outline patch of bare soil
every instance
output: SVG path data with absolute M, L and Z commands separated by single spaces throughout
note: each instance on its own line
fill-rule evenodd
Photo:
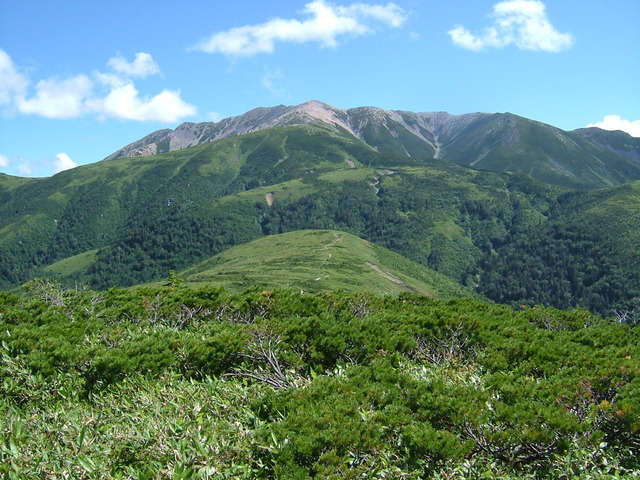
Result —
M 265 199 L 268 206 L 272 206 L 275 200 L 275 195 L 272 193 L 270 192 L 265 195 Z
M 377 272 L 382 276 L 388 280 L 394 283 L 404 290 L 407 291 L 415 291 L 410 288 L 403 282 L 398 278 L 384 271 L 378 266 L 369 262 L 365 264 Z

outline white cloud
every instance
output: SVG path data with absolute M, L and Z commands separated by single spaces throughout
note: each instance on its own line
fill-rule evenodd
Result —
M 23 96 L 28 86 L 28 78 L 23 74 L 19 72 L 9 55 L 5 51 L 0 49 L 0 105 L 12 104 L 15 98 Z
M 0 154 L 0 167 L 8 167 L 10 163 L 10 161 L 8 157 Z
M 16 103 L 19 111 L 25 114 L 33 114 L 49 118 L 56 118 L 61 119 L 76 118 L 87 112 L 85 103 L 93 91 L 93 82 L 84 74 L 64 80 L 51 79 L 39 81 L 35 88 L 36 92 L 34 97 L 27 99 L 23 97 L 17 99 Z
M 538 0 L 510 0 L 494 4 L 492 16 L 494 20 L 493 25 L 485 29 L 483 35 L 475 35 L 459 24 L 448 32 L 455 44 L 463 48 L 476 51 L 492 48 L 502 48 L 513 43 L 520 49 L 551 52 L 558 52 L 570 48 L 573 43 L 573 38 L 570 34 L 557 31 L 547 17 L 545 4 Z
M 603 121 L 588 125 L 588 127 L 597 127 L 602 129 L 611 131 L 620 130 L 625 132 L 634 137 L 640 137 L 640 120 L 632 121 L 626 120 L 617 115 L 608 115 L 604 117 Z
M 214 122 L 218 122 L 223 119 L 222 115 L 220 113 L 213 111 L 206 113 L 206 117 L 209 121 Z
M 129 77 L 139 77 L 143 78 L 151 75 L 161 73 L 158 65 L 149 53 L 141 52 L 137 53 L 133 62 L 129 63 L 120 55 L 112 58 L 108 61 L 108 65 L 116 71 Z
M 30 176 L 33 172 L 31 165 L 28 163 L 24 163 L 19 165 L 16 169 L 18 173 L 22 176 Z
M 403 9 L 393 3 L 382 5 L 370 5 L 358 3 L 347 6 L 336 6 L 321 0 L 316 0 L 305 5 L 302 13 L 308 17 L 303 20 L 275 18 L 265 23 L 234 28 L 227 31 L 219 32 L 202 41 L 193 48 L 208 53 L 221 53 L 229 55 L 250 56 L 260 53 L 273 53 L 276 42 L 292 42 L 297 43 L 318 42 L 324 47 L 335 47 L 339 36 L 348 34 L 356 36 L 372 32 L 371 27 L 362 22 L 374 20 L 393 27 L 398 27 L 403 24 L 406 18 Z
M 74 168 L 78 166 L 66 153 L 60 153 L 56 155 L 56 160 L 54 164 L 54 173 L 58 173 L 62 171 Z
M 106 117 L 118 118 L 127 120 L 150 121 L 175 122 L 182 118 L 196 114 L 198 109 L 180 99 L 180 92 L 165 90 L 151 98 L 140 98 L 138 91 L 131 82 L 112 88 L 106 97 L 92 100 L 88 103 L 91 110 Z
M 18 71 L 10 58 L 4 51 L 0 50 L 0 103 L 15 107 L 19 113 L 58 119 L 76 118 L 87 115 L 96 115 L 102 118 L 115 118 L 129 120 L 146 121 L 174 122 L 197 113 L 197 108 L 181 99 L 179 91 L 164 90 L 154 96 L 141 97 L 131 78 L 135 77 L 144 77 L 161 72 L 150 54 L 142 52 L 136 54 L 134 61 L 130 63 L 120 56 L 111 58 L 107 63 L 116 73 L 93 72 L 90 76 L 83 74 L 65 79 L 54 78 L 41 80 L 35 85 L 33 94 L 28 95 L 28 78 Z

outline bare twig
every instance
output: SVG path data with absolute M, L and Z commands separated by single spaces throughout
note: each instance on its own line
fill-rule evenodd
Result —
M 278 335 L 270 333 L 261 332 L 257 332 L 250 352 L 241 355 L 255 363 L 251 368 L 244 367 L 238 368 L 224 376 L 230 376 L 250 378 L 267 383 L 275 388 L 282 389 L 290 388 L 295 385 L 286 374 L 281 363 L 277 355 L 277 349 L 282 340 Z

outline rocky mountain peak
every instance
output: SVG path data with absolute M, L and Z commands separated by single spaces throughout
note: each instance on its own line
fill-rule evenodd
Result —
M 309 119 L 317 120 L 327 124 L 336 126 L 338 125 L 350 131 L 352 131 L 348 123 L 348 118 L 347 111 L 316 100 L 312 100 L 291 108 L 291 115 L 300 115 Z

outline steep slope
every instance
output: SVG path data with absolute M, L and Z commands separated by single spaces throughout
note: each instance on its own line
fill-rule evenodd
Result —
M 470 124 L 488 114 L 451 115 L 444 112 L 430 113 L 419 113 L 385 110 L 374 107 L 361 107 L 345 110 L 314 100 L 295 106 L 278 106 L 266 108 L 257 108 L 241 115 L 224 119 L 219 122 L 185 123 L 173 130 L 159 130 L 113 153 L 106 160 L 124 157 L 132 157 L 163 153 L 225 138 L 285 125 L 295 125 L 322 124 L 327 127 L 348 132 L 383 153 L 391 153 L 411 156 L 440 158 L 441 141 L 449 141 Z
M 631 136 L 625 132 L 621 131 L 608 131 L 597 128 L 582 128 L 572 132 L 584 138 L 594 144 L 611 151 L 616 154 L 623 156 L 635 161 L 640 162 L 640 138 Z
M 449 278 L 381 247 L 377 246 L 348 233 L 330 230 L 304 230 L 265 237 L 227 250 L 187 270 L 182 274 L 189 284 L 205 284 L 240 290 L 253 286 L 269 289 L 285 287 L 310 292 L 329 290 L 342 290 L 354 292 L 366 291 L 380 295 L 396 295 L 402 291 L 446 298 L 474 296 L 472 289 L 464 288 Z
M 338 126 L 350 131 L 344 111 L 316 101 L 312 101 L 301 105 L 292 107 L 282 105 L 268 108 L 256 108 L 242 115 L 221 120 L 221 122 L 185 123 L 173 130 L 161 130 L 153 133 L 136 142 L 129 145 L 107 157 L 106 160 L 124 157 L 133 157 L 170 152 L 225 138 L 281 126 L 304 125 L 311 123 L 325 123 L 332 126 Z
M 185 123 L 175 129 L 156 132 L 112 154 L 108 159 L 168 152 L 228 137 L 285 125 L 315 125 L 343 133 L 347 132 L 382 153 L 421 159 L 437 158 L 480 169 L 524 173 L 554 184 L 578 187 L 593 187 L 612 186 L 640 179 L 640 141 L 621 132 L 607 132 L 597 129 L 582 129 L 570 133 L 551 126 L 511 114 L 492 114 L 480 113 L 453 115 L 443 112 L 421 113 L 387 110 L 374 107 L 361 107 L 344 110 L 316 101 L 311 101 L 300 105 L 258 108 L 239 116 L 228 118 L 216 123 Z

